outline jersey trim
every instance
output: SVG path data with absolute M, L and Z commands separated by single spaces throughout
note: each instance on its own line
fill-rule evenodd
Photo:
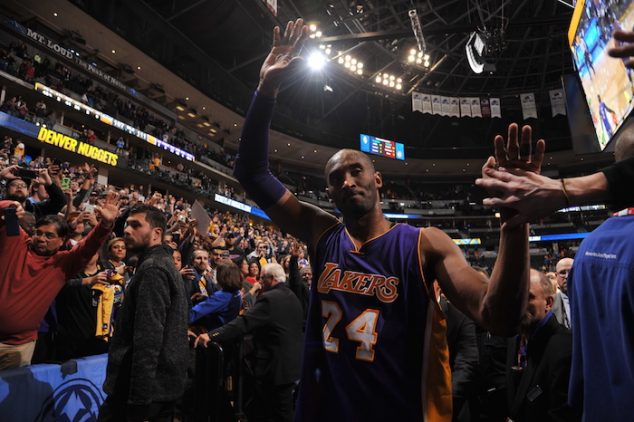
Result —
M 378 239 L 392 231 L 395 228 L 400 225 L 400 223 L 396 223 L 386 231 L 385 232 L 378 235 L 363 242 L 359 248 L 357 248 L 353 238 L 352 237 L 348 231 L 345 227 L 345 232 L 352 244 L 354 249 L 352 252 L 359 253 L 364 246 L 377 239 Z
M 417 244 L 417 253 L 420 275 L 429 299 L 427 311 L 423 358 L 422 387 L 423 421 L 428 422 L 450 422 L 452 418 L 451 372 L 449 361 L 449 353 L 446 336 L 446 320 L 438 303 L 435 299 L 435 293 L 426 280 L 423 268 L 423 229 L 419 229 L 419 234 Z
M 438 303 L 430 296 L 427 312 L 427 318 L 423 359 L 422 389 L 423 421 L 428 422 L 452 422 L 452 405 L 451 374 L 449 362 L 449 352 L 446 337 L 446 321 Z
M 337 221 L 330 226 L 321 233 L 317 238 L 314 245 L 311 245 L 311 248 L 314 252 L 321 241 L 324 236 L 331 231 L 336 227 L 343 224 L 339 221 Z

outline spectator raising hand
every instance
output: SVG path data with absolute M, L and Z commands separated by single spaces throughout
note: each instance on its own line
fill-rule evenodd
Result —
M 98 207 L 95 207 L 94 211 L 97 215 L 101 217 L 102 223 L 106 225 L 106 227 L 111 227 L 118 216 L 119 212 L 119 206 L 118 193 L 110 191 L 106 196 L 105 200 L 102 206 Z

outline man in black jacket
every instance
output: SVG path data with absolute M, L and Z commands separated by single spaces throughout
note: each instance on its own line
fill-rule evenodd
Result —
M 299 379 L 302 342 L 302 328 L 303 312 L 301 304 L 293 292 L 286 286 L 284 269 L 278 264 L 268 264 L 262 268 L 261 281 L 264 291 L 258 298 L 254 306 L 244 315 L 240 316 L 231 322 L 207 334 L 200 335 L 197 339 L 195 345 L 202 344 L 206 346 L 211 341 L 222 343 L 230 343 L 252 332 L 256 359 L 254 369 L 256 380 L 255 402 L 253 415 L 249 415 L 249 420 L 260 421 L 283 422 L 292 420 L 292 394 L 295 381 Z
M 125 293 L 125 298 L 119 313 L 110 347 L 104 391 L 109 394 L 100 411 L 99 421 L 171 421 L 175 402 L 181 397 L 184 391 L 189 354 L 187 331 L 188 305 L 183 281 L 173 263 L 171 249 L 161 244 L 166 223 L 163 213 L 155 207 L 140 204 L 130 210 L 124 233 L 127 250 L 140 253 L 136 271 Z
M 558 323 L 551 310 L 554 298 L 554 292 L 551 284 L 542 272 L 531 269 L 529 299 L 527 310 L 521 324 L 520 335 L 509 340 L 507 364 L 509 411 L 509 417 L 514 421 L 572 421 L 578 419 L 567 404 L 568 388 L 572 351 L 572 339 L 570 331 Z

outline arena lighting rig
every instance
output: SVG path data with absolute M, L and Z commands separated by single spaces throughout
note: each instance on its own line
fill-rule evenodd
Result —
M 321 50 L 332 61 L 342 65 L 347 64 L 350 72 L 351 66 L 344 58 L 352 54 L 359 54 L 357 47 L 363 43 L 379 41 L 389 41 L 383 48 L 397 53 L 393 61 L 381 67 L 381 63 L 369 62 L 360 72 L 357 66 L 358 75 L 353 71 L 354 76 L 366 81 L 377 90 L 410 95 L 422 82 L 429 81 L 429 77 L 449 56 L 444 48 L 436 48 L 427 42 L 429 37 L 446 37 L 453 34 L 461 34 L 461 42 L 470 68 L 476 73 L 495 72 L 498 59 L 508 46 L 506 34 L 510 20 L 509 11 L 510 0 L 467 0 L 467 11 L 473 18 L 467 25 L 453 26 L 445 24 L 435 24 L 436 20 L 428 20 L 430 4 L 420 7 L 412 0 L 406 10 L 409 26 L 401 28 L 370 32 L 349 33 L 330 36 L 325 26 L 320 32 L 316 25 L 310 25 L 309 37 L 319 42 Z M 384 83 L 383 73 L 402 79 L 401 89 L 397 89 L 397 84 Z M 346 19 L 348 15 L 340 14 L 332 22 L 333 27 L 338 27 L 341 21 Z M 365 9 L 361 8 L 356 14 L 365 14 Z M 356 57 L 357 62 L 365 57 Z M 332 56 L 326 52 L 335 52 Z

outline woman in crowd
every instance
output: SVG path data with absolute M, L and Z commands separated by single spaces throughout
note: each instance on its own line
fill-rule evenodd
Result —
M 239 262 L 237 262 L 237 263 L 240 269 L 242 276 L 245 280 L 249 275 L 249 264 L 248 260 L 244 257 L 243 256 Z
M 208 332 L 223 325 L 237 317 L 239 313 L 242 301 L 240 291 L 242 284 L 242 279 L 240 270 L 233 262 L 221 262 L 217 268 L 216 276 L 220 289 L 192 308 L 190 312 L 190 318 L 189 322 L 193 327 L 192 331 Z M 202 328 L 202 331 L 197 328 Z
M 291 255 L 284 255 L 281 260 L 281 264 L 283 268 L 286 275 L 287 279 L 288 280 L 290 268 L 290 261 Z
M 106 244 L 105 252 L 105 256 L 101 263 L 104 269 L 114 270 L 118 274 L 125 278 L 125 286 L 129 281 L 129 276 L 125 270 L 126 266 L 125 260 L 127 251 L 124 239 L 120 237 L 115 237 Z
M 248 267 L 248 275 L 245 277 L 246 281 L 247 281 L 253 285 L 259 282 L 260 268 L 260 264 L 257 259 L 254 259 L 249 262 Z
M 116 237 L 111 240 L 107 243 L 106 250 L 106 258 L 103 263 L 105 268 L 110 269 L 116 270 L 120 275 L 123 275 L 125 267 L 126 247 L 124 239 L 120 237 Z

